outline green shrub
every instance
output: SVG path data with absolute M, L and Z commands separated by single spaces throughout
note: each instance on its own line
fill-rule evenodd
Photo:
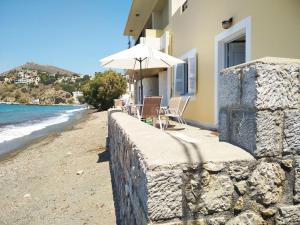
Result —
M 25 104 L 29 103 L 28 99 L 23 97 L 19 99 L 18 102 L 24 104 Z
M 126 84 L 126 79 L 119 74 L 111 70 L 108 71 L 95 73 L 94 78 L 85 83 L 81 88 L 83 92 L 85 102 L 92 105 L 96 108 L 103 110 L 107 110 L 108 108 L 112 107 L 114 103 L 114 99 L 118 98 L 126 92 L 127 82 Z

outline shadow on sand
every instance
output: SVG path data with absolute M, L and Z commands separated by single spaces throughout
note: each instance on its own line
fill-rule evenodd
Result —
M 105 150 L 106 151 L 101 152 L 98 154 L 98 158 L 97 163 L 108 162 L 110 161 L 110 153 L 107 147 Z

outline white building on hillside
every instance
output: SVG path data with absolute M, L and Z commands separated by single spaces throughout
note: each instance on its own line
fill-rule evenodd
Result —
M 75 104 L 80 104 L 78 97 L 82 97 L 83 95 L 84 94 L 80 91 L 74 91 L 76 92 L 72 92 L 73 98 Z
M 39 81 L 40 83 L 40 78 L 37 74 L 37 71 L 35 70 L 20 70 L 17 75 L 18 79 L 14 82 L 17 84 L 33 84 L 38 85 Z

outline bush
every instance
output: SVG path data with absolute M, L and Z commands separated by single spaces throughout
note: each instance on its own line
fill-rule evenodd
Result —
M 55 91 L 57 91 L 61 90 L 61 87 L 57 84 L 56 83 L 54 87 Z
M 22 87 L 21 90 L 22 93 L 27 93 L 28 91 L 26 87 Z
M 14 95 L 15 98 L 18 99 L 21 97 L 21 94 L 19 90 L 17 90 Z
M 85 100 L 84 96 L 79 96 L 78 99 L 79 103 L 82 104 L 86 103 Z
M 112 107 L 114 103 L 114 99 L 118 98 L 126 92 L 126 88 L 127 84 L 125 78 L 119 74 L 111 70 L 100 73 L 102 72 L 95 73 L 94 78 L 85 83 L 81 88 L 84 95 L 84 99 L 87 103 L 92 105 L 96 108 L 103 110 L 107 110 L 108 108 Z
M 21 98 L 17 101 L 20 103 L 25 104 L 29 103 L 28 99 L 26 98 Z
M 74 104 L 73 99 L 68 99 L 67 102 L 69 104 L 73 104 L 73 102 Z
M 73 94 L 71 93 L 77 90 L 75 85 L 71 83 L 64 82 L 60 84 L 60 85 L 62 89 L 63 90 L 70 93 L 71 94 Z
M 71 98 L 72 96 L 70 93 L 66 93 L 65 97 L 67 98 Z
M 50 76 L 47 74 L 41 74 L 40 76 L 41 82 L 42 84 L 47 85 L 52 84 L 56 81 L 55 77 L 51 76 Z

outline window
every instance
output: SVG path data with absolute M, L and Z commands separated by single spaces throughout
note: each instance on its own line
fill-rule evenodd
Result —
M 241 64 L 246 62 L 245 57 L 246 59 L 246 39 L 245 35 L 242 36 L 233 40 L 229 42 L 226 42 L 224 48 L 225 57 L 224 58 L 225 62 L 224 63 L 224 67 L 226 68 Z
M 182 13 L 187 10 L 188 6 L 188 0 L 186 0 L 183 4 L 181 8 Z
M 192 95 L 196 94 L 196 87 L 197 79 L 196 81 L 197 73 L 197 59 L 196 52 L 197 51 L 193 50 L 185 54 L 181 59 L 186 62 L 183 64 L 179 64 L 174 67 L 174 95 L 178 96 L 179 95 Z

